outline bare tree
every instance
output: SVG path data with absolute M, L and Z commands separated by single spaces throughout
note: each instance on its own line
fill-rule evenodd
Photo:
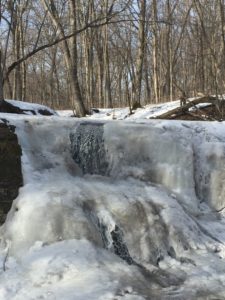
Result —
M 133 102 L 141 104 L 173 100 L 184 92 L 188 95 L 194 95 L 200 91 L 204 93 L 220 94 L 224 93 L 225 83 L 225 29 L 224 0 L 188 0 L 184 1 L 174 0 L 129 0 L 125 1 L 117 0 L 43 0 L 39 1 L 17 0 L 1 0 L 1 25 L 0 29 L 1 43 L 0 55 L 1 59 L 0 85 L 1 89 L 0 98 L 3 99 L 3 83 L 5 97 L 34 101 L 41 102 L 56 107 L 74 108 L 79 116 L 83 116 L 90 107 L 97 106 L 105 107 L 126 106 L 132 107 Z
M 72 104 L 75 109 L 77 116 L 85 116 L 86 112 L 83 102 L 78 78 L 77 67 L 78 69 L 77 62 L 77 43 L 76 34 L 70 38 L 70 44 L 65 38 L 63 41 L 63 47 L 65 56 L 65 60 L 68 72 L 71 91 Z M 53 0 L 49 1 L 50 3 L 47 2 L 47 0 L 41 0 L 45 8 L 49 13 L 51 19 L 54 25 L 59 32 L 61 37 L 64 38 L 66 34 L 63 28 L 58 11 Z M 76 0 L 69 0 L 69 24 L 73 33 L 77 31 L 77 27 L 76 23 L 77 17 Z
M 145 56 L 146 42 L 146 0 L 142 0 L 139 2 L 140 10 L 139 17 L 138 24 L 139 22 L 138 35 L 138 52 L 136 64 L 135 85 L 135 100 L 140 106 L 141 104 L 141 95 L 142 87 L 143 69 L 143 65 Z
M 160 94 L 159 83 L 159 64 L 158 60 L 159 50 L 158 31 L 157 27 L 158 17 L 157 0 L 153 0 L 153 4 L 152 2 L 153 8 L 153 50 L 152 48 L 153 56 L 153 83 L 154 89 L 155 103 L 158 103 L 159 101 Z
M 2 61 L 2 46 L 0 43 L 0 106 L 1 104 L 4 100 L 3 84 L 3 76 Z M 2 23 L 2 5 L 1 0 L 0 1 L 0 27 Z
M 1 104 L 2 103 L 4 99 L 3 86 L 3 80 L 2 65 L 2 50 L 0 47 L 0 106 Z

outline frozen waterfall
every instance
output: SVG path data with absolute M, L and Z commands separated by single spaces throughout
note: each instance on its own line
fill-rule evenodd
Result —
M 223 212 L 218 213 L 225 205 L 225 131 L 223 123 L 149 121 L 136 123 L 117 121 L 109 122 L 56 118 L 9 116 L 9 122 L 14 125 L 23 151 L 22 161 L 24 184 L 8 215 L 6 222 L 0 229 L 1 246 L 0 259 L 4 260 L 7 250 L 6 272 L 0 273 L 0 299 L 29 299 L 29 290 L 38 285 L 34 299 L 46 299 L 63 299 L 67 300 L 102 299 L 207 299 L 224 299 L 225 291 L 225 227 Z M 61 291 L 68 296 L 64 299 Z

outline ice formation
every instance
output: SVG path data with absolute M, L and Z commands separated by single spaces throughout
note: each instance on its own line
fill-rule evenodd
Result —
M 154 299 L 207 299 L 225 299 L 225 226 L 223 217 L 225 168 L 225 131 L 223 123 L 149 121 L 141 122 L 79 120 L 55 117 L 17 117 L 7 116 L 10 123 L 16 126 L 16 131 L 23 150 L 22 163 L 25 184 L 14 203 L 5 223 L 0 230 L 1 245 L 0 260 L 0 300 L 13 299 L 19 300 L 34 299 L 96 300 L 115 299 L 133 300 Z

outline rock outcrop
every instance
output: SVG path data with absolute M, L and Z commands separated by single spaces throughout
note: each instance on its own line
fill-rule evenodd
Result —
M 0 123 L 0 225 L 4 222 L 5 217 L 7 213 L 10 209 L 13 201 L 17 196 L 19 187 L 22 186 L 23 182 L 21 168 L 21 148 L 18 142 L 16 134 L 13 131 L 12 127 L 8 126 L 4 123 Z
M 21 114 L 30 115 L 41 115 L 48 116 L 57 115 L 55 111 L 46 106 L 33 103 L 24 102 L 16 100 L 5 100 L 0 103 L 0 112 L 3 113 Z

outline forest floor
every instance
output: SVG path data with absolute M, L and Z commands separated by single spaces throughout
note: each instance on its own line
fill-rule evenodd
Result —
M 225 121 L 225 103 L 224 99 L 219 99 L 214 96 L 202 96 L 204 97 L 192 98 L 187 99 L 185 105 L 181 106 L 180 100 L 177 100 L 170 102 L 155 104 L 149 104 L 136 109 L 133 109 L 131 114 L 129 107 L 121 108 L 114 108 L 104 109 L 100 108 L 92 110 L 92 115 L 87 117 L 91 119 L 116 120 L 122 120 L 126 119 L 132 121 L 142 119 L 154 119 L 177 120 L 200 121 Z M 72 110 L 60 110 L 56 112 L 61 116 L 69 116 L 73 117 L 74 115 Z
M 163 103 L 146 105 L 136 109 L 129 109 L 128 107 L 122 108 L 108 108 L 110 109 L 95 108 L 91 109 L 91 115 L 86 116 L 91 119 L 118 120 L 126 119 L 130 120 L 143 119 L 161 119 L 178 120 L 201 121 L 225 121 L 225 99 L 212 96 L 204 96 L 202 97 L 192 98 L 186 99 L 184 104 L 179 100 Z M 75 117 L 73 110 L 58 110 L 57 112 L 43 105 L 12 100 L 6 100 L 6 106 L 4 112 L 31 115 L 54 115 Z

